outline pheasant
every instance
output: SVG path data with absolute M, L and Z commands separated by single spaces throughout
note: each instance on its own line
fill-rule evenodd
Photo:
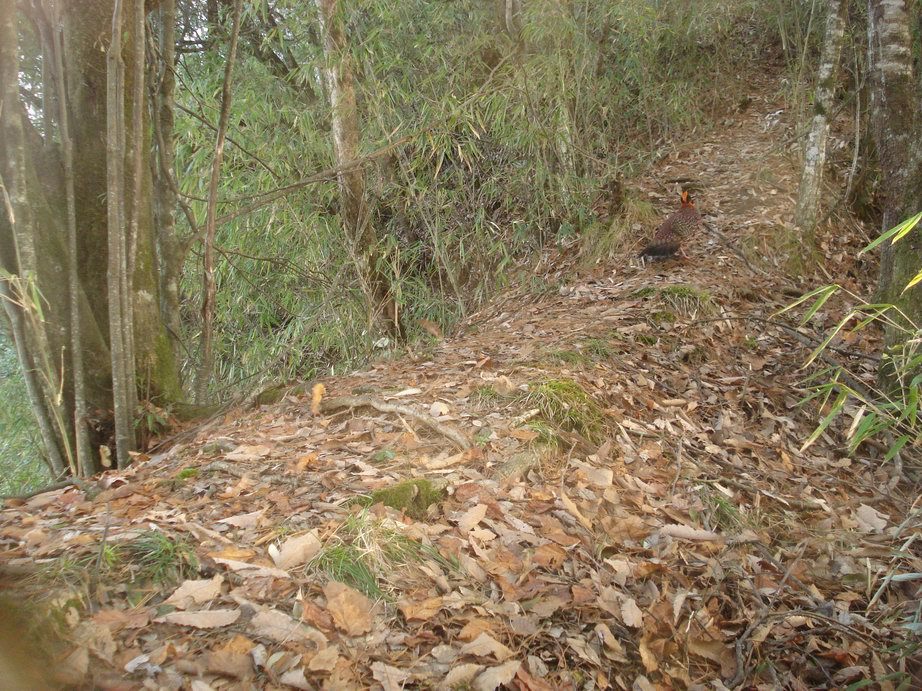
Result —
M 681 196 L 681 208 L 670 215 L 659 227 L 655 233 L 653 239 L 640 253 L 641 257 L 661 258 L 673 255 L 680 250 L 681 242 L 699 227 L 700 217 L 687 191 L 682 191 Z

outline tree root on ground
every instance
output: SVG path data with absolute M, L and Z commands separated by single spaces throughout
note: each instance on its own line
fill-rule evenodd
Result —
M 343 408 L 351 408 L 370 407 L 383 413 L 390 413 L 409 418 L 425 426 L 455 443 L 460 449 L 464 450 L 471 447 L 471 442 L 458 430 L 441 423 L 429 416 L 415 411 L 407 406 L 390 403 L 368 396 L 341 396 L 322 400 L 320 408 L 322 412 L 329 412 Z

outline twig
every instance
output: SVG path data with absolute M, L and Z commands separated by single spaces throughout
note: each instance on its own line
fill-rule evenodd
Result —
M 460 431 L 438 422 L 429 416 L 419 413 L 404 405 L 389 403 L 367 396 L 344 396 L 334 398 L 324 399 L 321 404 L 321 412 L 328 412 L 342 408 L 351 408 L 370 407 L 381 412 L 405 416 L 429 428 L 454 442 L 462 450 L 471 448 L 471 443 Z

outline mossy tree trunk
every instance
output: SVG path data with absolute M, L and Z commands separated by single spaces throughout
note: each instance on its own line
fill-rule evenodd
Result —
M 881 175 L 880 187 L 884 211 L 882 229 L 887 230 L 922 209 L 922 139 L 920 135 L 919 89 L 912 63 L 909 11 L 905 0 L 868 0 L 868 25 L 871 110 L 871 129 L 877 151 Z M 907 283 L 922 266 L 922 230 L 918 229 L 894 245 L 886 242 L 883 248 L 878 289 L 878 301 L 895 303 L 911 323 L 887 331 L 887 346 L 897 346 L 915 337 L 912 329 L 922 327 L 922 285 L 903 293 Z M 883 381 L 892 384 L 892 373 L 883 371 Z
M 5 289 L 31 283 L 41 300 L 30 305 L 14 304 L 19 322 L 29 327 L 16 341 L 25 375 L 44 382 L 39 400 L 31 401 L 39 416 L 51 420 L 53 439 L 45 438 L 46 447 L 74 472 L 74 425 L 88 425 L 94 457 L 80 472 L 88 473 L 100 469 L 99 449 L 112 443 L 113 392 L 107 276 L 108 207 L 106 133 L 106 51 L 110 43 L 114 0 L 95 0 L 76 3 L 57 0 L 49 14 L 61 17 L 58 23 L 41 14 L 43 37 L 60 30 L 63 39 L 64 91 L 44 100 L 52 106 L 60 98 L 69 115 L 72 150 L 73 216 L 76 232 L 76 257 L 68 246 L 64 158 L 60 149 L 61 117 L 54 112 L 40 114 L 44 122 L 54 124 L 54 132 L 35 129 L 17 92 L 18 66 L 13 62 L 19 44 L 14 3 L 0 3 L 9 25 L 0 42 L 7 50 L 0 52 L 0 71 L 5 78 L 2 121 L 10 127 L 14 117 L 22 136 L 0 138 L 0 171 L 17 171 L 17 205 L 26 211 L 11 224 L 7 214 L 0 214 L 0 261 L 10 276 Z M 132 25 L 124 26 L 121 56 L 126 68 L 122 93 L 125 140 L 141 142 L 132 161 L 124 149 L 117 152 L 126 175 L 122 189 L 140 191 L 130 203 L 135 246 L 129 298 L 134 312 L 133 340 L 138 376 L 136 395 L 164 406 L 182 399 L 177 365 L 160 308 L 160 284 L 155 262 L 156 237 L 152 225 L 149 128 L 146 103 L 137 101 L 134 66 L 145 57 L 133 39 Z M 76 416 L 72 346 L 80 347 L 85 375 L 83 394 L 87 411 L 86 420 Z M 79 329 L 73 329 L 67 267 L 73 257 L 76 267 L 77 291 L 74 314 L 78 315 Z M 136 16 L 137 0 L 124 0 L 125 17 Z

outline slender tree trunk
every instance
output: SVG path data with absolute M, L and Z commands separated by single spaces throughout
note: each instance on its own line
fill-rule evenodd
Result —
M 108 280 L 108 299 L 113 401 L 116 449 L 118 467 L 125 467 L 130 462 L 129 451 L 133 449 L 132 412 L 129 406 L 127 350 L 126 335 L 123 326 L 126 318 L 123 299 L 127 299 L 123 291 L 127 283 L 127 265 L 125 255 L 126 230 L 124 208 L 125 187 L 124 166 L 124 96 L 122 48 L 121 43 L 123 19 L 122 0 L 115 0 L 112 21 L 111 41 L 107 58 L 107 138 Z
M 130 174 L 126 176 L 126 182 L 131 181 L 129 226 L 126 240 L 125 275 L 123 306 L 123 328 L 126 347 L 126 357 L 128 408 L 133 416 L 138 409 L 138 397 L 134 319 L 134 276 L 136 268 L 142 209 L 149 201 L 143 193 L 143 182 L 145 177 L 143 148 L 147 142 L 144 113 L 146 109 L 145 90 L 145 59 L 146 27 L 144 2 L 133 2 L 131 37 L 134 42 L 132 73 L 133 94 L 128 101 L 132 109 L 132 122 L 127 157 L 130 164 Z
M 388 279 L 379 266 L 381 259 L 378 239 L 371 222 L 365 191 L 365 169 L 359 165 L 339 171 L 338 176 L 341 215 L 361 283 L 369 303 L 371 315 L 383 317 L 388 331 L 394 337 L 400 336 L 400 322 L 396 302 L 392 299 Z M 359 158 L 360 124 L 355 95 L 354 79 L 341 12 L 339 0 L 316 0 L 319 13 L 325 60 L 325 76 L 331 104 L 332 131 L 335 165 L 342 168 Z
M 233 9 L 232 29 L 226 62 L 222 91 L 222 102 L 209 187 L 203 254 L 202 359 L 196 376 L 195 393 L 195 401 L 200 404 L 205 398 L 213 367 L 213 329 L 216 291 L 214 275 L 214 247 L 218 186 L 232 98 L 231 84 L 239 34 L 242 0 L 236 0 Z
M 162 0 L 159 8 L 158 37 L 159 61 L 152 61 L 152 65 L 159 65 L 157 79 L 153 79 L 153 112 L 152 125 L 156 147 L 157 164 L 154 169 L 155 221 L 157 236 L 157 265 L 160 289 L 160 312 L 168 329 L 171 347 L 174 357 L 179 357 L 179 336 L 181 332 L 179 290 L 179 283 L 181 266 L 179 242 L 176 233 L 176 209 L 178 202 L 178 186 L 175 176 L 174 117 L 176 15 L 176 0 Z
M 832 108 L 843 39 L 847 4 L 846 0 L 828 0 L 825 36 L 818 74 L 816 91 L 814 97 L 814 114 L 805 149 L 804 162 L 795 217 L 795 222 L 811 246 L 821 203 L 829 124 L 828 115 Z
M 63 45 L 59 31 L 52 29 L 50 33 L 50 45 L 48 53 L 51 64 L 43 69 L 52 75 L 55 95 L 53 99 L 46 96 L 46 107 L 53 102 L 57 104 L 57 117 L 63 155 L 64 177 L 67 217 L 68 290 L 70 325 L 70 349 L 73 385 L 74 407 L 74 424 L 77 472 L 85 477 L 91 473 L 94 466 L 87 427 L 88 415 L 86 395 L 86 385 L 83 354 L 84 348 L 82 335 L 81 292 L 77 263 L 77 221 L 74 176 L 73 143 L 70 130 L 70 118 L 67 107 L 63 53 Z M 50 9 L 53 14 L 53 26 L 58 26 L 60 22 L 56 5 Z M 47 113 L 45 120 L 47 128 L 51 120 L 51 114 Z
M 64 424 L 57 370 L 50 366 L 49 345 L 44 323 L 36 314 L 37 305 L 31 300 L 38 287 L 38 261 L 34 239 L 35 224 L 28 192 L 27 151 L 22 121 L 20 117 L 18 42 L 14 2 L 2 2 L 0 6 L 0 151 L 0 199 L 3 209 L 0 238 L 3 244 L 0 259 L 10 277 L 0 280 L 0 299 L 9 318 L 29 397 L 36 415 L 51 470 L 57 476 L 74 465 L 67 443 L 67 430 Z

